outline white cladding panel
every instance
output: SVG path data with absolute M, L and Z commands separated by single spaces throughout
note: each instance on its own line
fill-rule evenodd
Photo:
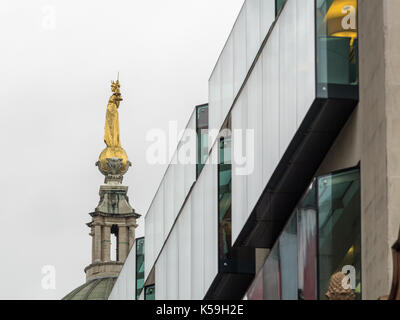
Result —
M 155 235 L 154 229 L 155 229 L 154 221 L 154 217 L 156 213 L 156 211 L 152 210 L 153 203 L 150 208 L 145 218 L 145 279 L 146 279 L 152 268 L 156 257 L 154 253 Z
M 280 103 L 279 107 L 280 113 L 279 121 L 280 127 L 280 156 L 283 155 L 295 133 L 297 124 L 296 121 L 296 83 L 297 85 L 296 75 L 296 1 L 289 1 L 286 5 L 281 14 L 278 23 L 279 23 L 280 47 L 279 52 L 280 60 L 279 64 L 280 68 Z
M 108 299 L 111 300 L 136 300 L 136 291 L 135 293 L 136 287 L 136 241 L 135 241 L 131 250 L 120 273 L 118 278 L 112 290 Z
M 234 94 L 238 93 L 245 79 L 248 70 L 246 62 L 247 60 L 246 35 L 246 10 L 241 10 L 237 19 L 235 26 L 233 30 L 234 44 Z
M 220 123 L 222 118 L 222 99 L 221 76 L 221 64 L 217 63 L 213 72 L 213 74 L 209 81 L 209 128 L 211 129 L 215 129 L 220 127 Z M 212 141 L 210 141 L 209 148 L 210 150 Z
M 224 49 L 221 56 L 221 86 L 222 90 L 221 92 L 222 96 L 221 115 L 221 121 L 225 120 L 224 119 L 224 115 L 228 113 L 230 108 L 232 105 L 234 92 L 233 89 L 233 83 L 234 79 L 233 72 L 233 40 L 234 38 L 232 33 L 228 39 Z
M 204 276 L 204 200 L 204 196 L 201 182 L 203 174 L 201 174 L 191 194 L 191 259 L 191 299 L 202 299 Z
M 171 164 L 166 171 L 164 187 L 164 208 L 165 212 L 164 217 L 164 240 L 168 236 L 174 221 L 174 210 L 175 206 L 174 201 L 174 193 L 176 187 L 174 183 L 174 178 L 175 165 Z
M 248 164 L 246 160 L 247 138 L 252 136 L 247 134 L 247 126 L 248 112 L 247 107 L 248 103 L 247 92 L 247 87 L 245 87 L 241 93 L 232 112 L 232 129 L 233 127 L 232 148 L 233 157 L 232 166 L 232 214 L 234 218 L 232 221 L 232 234 L 239 234 L 243 225 L 245 224 L 247 218 L 248 206 L 248 199 L 247 201 L 248 194 L 246 168 Z
M 167 241 L 166 246 L 166 250 L 165 254 L 166 258 L 166 286 L 167 284 L 166 290 L 167 294 L 166 298 L 169 300 L 177 300 L 178 298 L 179 283 L 178 279 L 179 271 L 179 265 L 178 260 L 179 256 L 178 245 L 178 230 L 175 226 L 171 232 L 170 236 Z
M 247 108 L 248 112 L 247 117 L 247 129 L 253 132 L 254 142 L 247 144 L 248 148 L 247 156 L 248 172 L 247 180 L 248 184 L 248 205 L 249 209 L 254 207 L 263 189 L 262 172 L 262 168 L 263 164 L 262 160 L 262 115 L 263 111 L 262 104 L 262 61 L 258 61 L 250 76 L 247 88 L 248 104 Z
M 153 222 L 154 228 L 153 247 L 153 252 L 151 255 L 152 258 L 154 255 L 154 258 L 148 261 L 152 261 L 156 257 L 155 254 L 159 252 L 163 246 L 164 240 L 164 212 L 163 208 L 164 204 L 164 189 L 162 185 L 158 191 L 154 200 L 151 207 L 153 216 L 156 215 L 158 221 Z M 146 234 L 146 238 L 145 245 L 149 241 L 147 237 L 147 232 Z M 147 259 L 147 250 L 146 253 L 146 261 Z
M 153 200 L 145 217 L 145 233 L 146 237 L 145 246 L 145 279 L 147 278 L 160 252 L 161 248 L 169 234 L 176 218 L 192 186 L 196 179 L 196 112 L 193 112 L 187 126 L 182 134 L 182 138 L 177 147 L 177 149 L 167 169 Z M 184 155 L 190 155 L 189 157 Z
M 263 65 L 263 124 L 263 183 L 270 178 L 280 158 L 279 153 L 279 69 L 279 24 L 276 24 L 263 51 L 262 57 Z
M 203 207 L 204 217 L 204 227 L 203 231 L 204 245 L 204 251 L 205 259 L 203 260 L 204 266 L 204 287 L 203 296 L 204 296 L 218 272 L 218 181 L 217 177 L 218 173 L 218 167 L 216 162 L 212 163 L 212 159 L 215 159 L 218 153 L 218 146 L 212 149 L 212 154 L 203 170 L 200 177 L 202 186 L 204 197 L 203 199 L 204 203 Z
M 217 163 L 213 164 L 209 161 L 219 152 L 216 147 L 203 169 L 173 228 L 156 263 L 156 299 L 203 299 L 207 291 L 218 272 L 218 228 L 217 224 L 218 212 Z M 158 287 L 162 291 L 157 293 Z
M 176 228 L 178 229 L 179 247 L 179 297 L 177 297 L 181 300 L 190 300 L 191 296 L 191 233 L 191 203 L 189 200 L 185 205 L 177 222 Z
M 314 0 L 288 0 L 268 39 L 262 52 L 247 82 L 232 111 L 233 149 L 236 157 L 236 150 L 241 150 L 239 140 L 245 140 L 245 148 L 248 162 L 254 159 L 254 170 L 243 176 L 243 167 L 236 161 L 232 162 L 232 240 L 234 243 L 238 236 L 275 169 L 315 98 L 315 51 Z M 254 150 L 249 147 L 250 142 L 237 133 L 235 129 L 254 129 Z
M 166 300 L 167 298 L 167 255 L 167 251 L 164 246 L 164 249 L 159 256 L 155 265 L 155 299 L 158 300 Z M 146 254 L 145 256 L 145 261 L 146 259 Z
M 185 199 L 191 188 L 196 179 L 196 174 L 197 148 L 196 118 L 196 110 L 190 118 L 189 123 L 187 127 L 183 136 L 182 146 L 180 149 L 180 158 L 184 157 L 184 155 L 189 153 L 190 155 L 191 162 L 185 164 L 183 169 L 184 173 L 184 196 L 183 200 Z
M 315 21 L 314 12 L 315 2 L 312 0 L 306 0 L 301 2 L 301 5 L 297 3 L 297 14 L 296 18 L 297 24 L 297 48 L 296 52 L 297 56 L 297 100 L 296 104 L 297 108 L 297 126 L 299 126 L 303 120 L 316 95 L 315 72 L 315 63 L 316 59 L 315 54 L 315 47 L 314 43 L 315 39 Z M 313 45 L 303 45 L 306 44 L 310 44 L 313 43 Z
M 246 18 L 247 50 L 247 70 L 249 70 L 260 47 L 260 21 L 261 15 L 260 4 L 260 0 L 247 0 L 246 2 L 247 20 Z
M 262 43 L 275 19 L 275 0 L 247 0 L 244 4 L 239 14 L 232 31 L 218 60 L 209 80 L 209 128 L 219 130 L 221 127 L 232 105 L 259 50 Z M 209 150 L 214 143 L 216 137 L 210 133 L 210 137 Z
M 261 13 L 260 17 L 260 32 L 261 36 L 260 39 L 260 43 L 262 42 L 269 31 L 271 24 L 275 19 L 275 12 L 276 8 L 275 3 L 276 0 L 260 0 L 260 9 Z

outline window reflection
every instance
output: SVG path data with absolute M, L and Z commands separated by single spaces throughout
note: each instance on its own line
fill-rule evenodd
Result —
M 140 294 L 144 284 L 144 238 L 139 238 L 137 239 L 136 240 L 136 299 L 139 299 Z
M 355 268 L 356 272 L 356 298 L 361 298 L 361 234 L 360 211 L 360 183 L 359 170 L 321 177 L 318 180 L 318 200 L 319 220 L 318 224 L 319 244 L 319 284 L 320 290 L 319 299 L 326 299 L 325 295 L 328 289 L 331 276 L 337 272 L 341 272 L 344 266 L 351 266 Z
M 298 299 L 305 300 L 326 299 L 326 295 L 332 275 L 338 272 L 346 273 L 349 265 L 355 272 L 355 284 L 354 291 L 356 299 L 361 299 L 361 222 L 360 187 L 360 172 L 358 168 L 316 178 L 307 190 L 272 249 L 262 269 L 249 289 L 248 299 L 282 300 L 293 300 Z M 261 279 L 263 280 L 261 289 Z
M 358 84 L 358 40 L 357 17 L 357 0 L 316 0 L 316 4 L 317 8 L 316 12 L 317 52 L 317 68 L 318 96 L 323 97 L 343 97 L 343 95 L 350 95 L 350 98 L 357 98 L 358 96 L 356 88 Z
M 146 286 L 145 289 L 145 294 L 144 296 L 145 300 L 155 300 L 155 286 L 154 284 L 152 285 Z
M 229 266 L 229 260 L 232 259 L 231 228 L 231 186 L 232 174 L 230 158 L 231 148 L 231 137 L 224 137 L 220 139 L 220 153 L 218 175 L 218 199 L 219 213 L 218 222 L 219 233 L 219 259 L 222 268 Z
M 317 280 L 317 210 L 316 187 L 316 183 L 313 182 L 297 209 L 298 239 L 298 298 L 302 300 L 316 300 Z

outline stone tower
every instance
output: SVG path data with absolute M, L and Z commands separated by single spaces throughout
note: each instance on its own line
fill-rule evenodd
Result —
M 89 234 L 92 238 L 92 254 L 91 263 L 85 268 L 86 278 L 86 283 L 72 291 L 62 299 L 69 300 L 103 300 L 107 299 L 135 240 L 136 219 L 140 217 L 130 205 L 127 193 L 129 187 L 122 185 L 123 177 L 131 165 L 125 151 L 121 146 L 120 138 L 118 110 L 121 100 L 119 79 L 111 84 L 112 93 L 107 106 L 104 140 L 107 147 L 102 151 L 96 164 L 100 171 L 105 177 L 104 185 L 100 185 L 100 200 L 98 206 L 90 214 L 92 221 L 87 224 L 91 231 Z M 111 259 L 111 236 L 116 238 L 116 259 Z
M 105 176 L 105 184 L 101 186 L 99 191 L 100 201 L 94 212 L 90 213 L 92 221 L 86 225 L 91 228 L 90 234 L 92 237 L 92 263 L 85 268 L 86 278 L 87 282 L 95 278 L 113 276 L 117 276 L 121 270 L 124 262 L 134 242 L 135 237 L 136 219 L 140 217 L 130 205 L 127 193 L 128 187 L 121 184 L 123 177 L 131 164 L 129 160 L 124 169 L 122 159 L 114 158 L 106 158 L 106 164 L 107 170 L 104 170 L 100 160 L 96 164 Z M 111 261 L 111 235 L 114 235 L 116 239 L 116 257 L 115 261 Z

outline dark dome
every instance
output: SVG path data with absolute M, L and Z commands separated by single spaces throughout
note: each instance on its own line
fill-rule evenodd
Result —
M 106 277 L 102 278 L 94 279 L 88 282 L 77 288 L 65 296 L 62 300 L 107 300 L 118 277 Z

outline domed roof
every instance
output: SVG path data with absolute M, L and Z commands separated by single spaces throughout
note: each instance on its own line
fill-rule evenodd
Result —
M 106 277 L 102 278 L 94 279 L 88 282 L 77 288 L 65 296 L 62 300 L 107 300 L 118 277 Z

